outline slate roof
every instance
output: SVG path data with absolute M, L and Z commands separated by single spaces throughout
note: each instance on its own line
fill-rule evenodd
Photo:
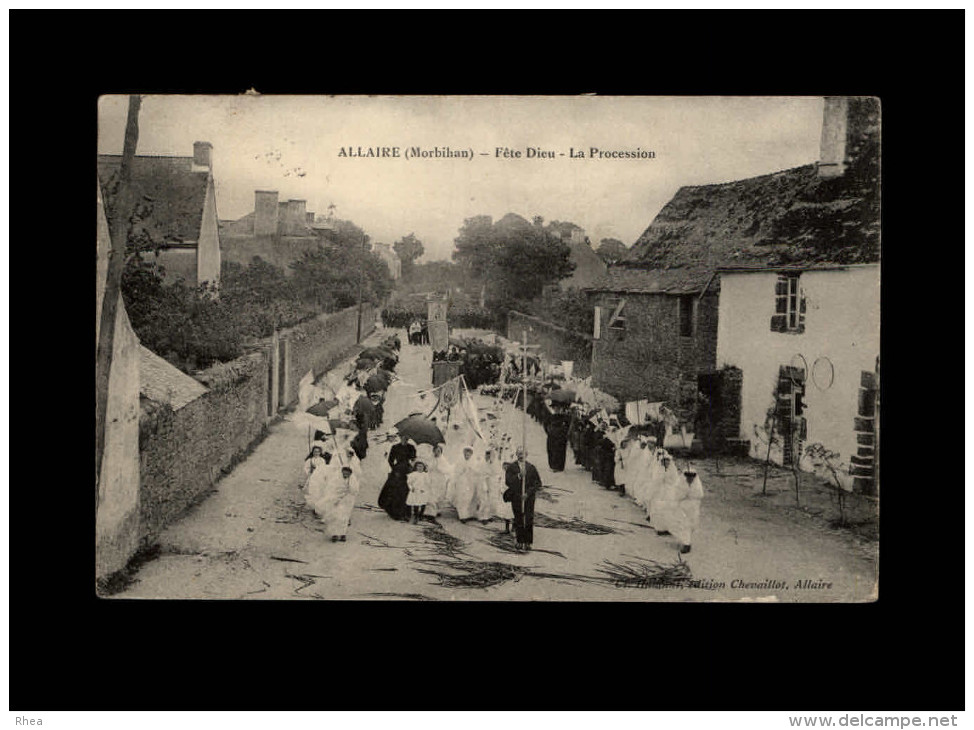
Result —
M 699 272 L 730 266 L 763 267 L 877 263 L 880 257 L 880 152 L 878 99 L 857 97 L 850 100 L 850 133 L 847 151 L 847 168 L 840 177 L 820 177 L 816 163 L 737 181 L 680 188 L 632 246 L 626 261 L 661 269 L 682 269 L 692 278 L 699 278 Z
M 696 267 L 672 269 L 657 269 L 633 268 L 622 266 L 613 266 L 590 286 L 584 289 L 595 291 L 622 292 L 644 294 L 677 294 L 699 293 L 707 284 L 714 272 L 704 267 Z
M 142 198 L 142 225 L 155 244 L 191 242 L 198 241 L 209 175 L 208 171 L 193 172 L 193 157 L 134 156 L 132 172 L 132 181 Z M 98 176 L 108 208 L 116 190 L 122 155 L 98 155 Z
M 204 386 L 143 346 L 139 346 L 140 389 L 141 394 L 152 401 L 168 404 L 176 411 L 209 391 Z

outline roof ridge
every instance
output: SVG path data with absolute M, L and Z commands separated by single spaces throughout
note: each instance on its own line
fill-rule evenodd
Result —
M 191 155 L 178 155 L 156 154 L 141 154 L 133 156 L 136 158 L 168 159 L 180 159 L 191 160 L 196 159 Z M 107 153 L 98 153 L 98 157 L 115 157 L 120 158 L 124 156 L 121 154 Z
M 736 184 L 756 181 L 761 179 L 794 172 L 808 168 L 812 169 L 816 166 L 817 162 L 812 162 L 806 164 L 762 174 L 723 182 L 699 184 L 700 185 L 688 185 L 682 186 L 677 190 L 677 194 L 683 190 L 697 190 L 716 187 L 727 186 Z

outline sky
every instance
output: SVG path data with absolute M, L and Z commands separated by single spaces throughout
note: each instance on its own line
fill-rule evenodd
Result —
M 324 215 L 332 204 L 336 216 L 359 224 L 374 241 L 391 243 L 413 232 L 425 245 L 424 261 L 450 259 L 458 230 L 468 216 L 489 215 L 496 220 L 508 213 L 577 223 L 597 247 L 602 238 L 615 237 L 630 247 L 680 186 L 727 182 L 807 164 L 818 160 L 823 104 L 821 97 L 519 97 L 225 96 L 151 95 L 143 97 L 137 154 L 191 156 L 195 140 L 213 144 L 213 168 L 219 218 L 234 220 L 254 211 L 254 190 L 278 190 L 280 200 L 305 199 L 309 211 Z M 128 97 L 103 95 L 98 104 L 98 153 L 122 153 Z M 473 158 L 405 158 L 408 149 L 472 150 Z M 613 159 L 588 157 L 592 147 L 607 151 L 653 151 L 653 158 Z M 398 148 L 400 157 L 341 157 L 341 149 Z M 527 157 L 528 147 L 553 152 L 554 158 Z M 521 158 L 497 157 L 497 147 L 520 151 Z M 583 150 L 585 158 L 571 157 L 573 150 Z

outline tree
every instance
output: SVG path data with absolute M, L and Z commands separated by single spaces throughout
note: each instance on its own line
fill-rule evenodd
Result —
M 424 248 L 422 243 L 412 232 L 393 244 L 393 248 L 401 260 L 402 266 L 402 274 L 403 278 L 411 278 L 415 262 L 424 252 Z
M 96 454 L 95 505 L 97 510 L 99 500 L 100 478 L 106 435 L 110 377 L 114 347 L 115 330 L 127 242 L 131 226 L 132 211 L 135 207 L 135 193 L 131 184 L 131 170 L 139 135 L 138 120 L 142 97 L 135 95 L 130 95 L 120 172 L 120 192 L 107 213 L 111 243 L 108 259 L 106 286 L 101 308 L 98 339 L 96 350 Z
M 391 275 L 385 262 L 374 253 L 362 247 L 356 248 L 334 244 L 323 244 L 313 251 L 307 251 L 297 260 L 291 263 L 293 283 L 299 297 L 309 303 L 316 303 L 321 311 L 334 311 L 358 304 L 360 287 L 363 300 L 378 304 L 389 296 L 393 287 Z
M 626 257 L 628 250 L 624 243 L 618 239 L 614 238 L 603 238 L 600 242 L 600 246 L 596 251 L 597 255 L 607 264 L 615 263 L 622 260 Z
M 544 287 L 570 275 L 575 266 L 570 260 L 570 248 L 553 232 L 514 214 L 508 214 L 494 224 L 489 216 L 478 216 L 466 219 L 455 241 L 454 259 L 470 276 L 478 278 L 482 283 L 485 303 L 508 305 L 540 296 Z

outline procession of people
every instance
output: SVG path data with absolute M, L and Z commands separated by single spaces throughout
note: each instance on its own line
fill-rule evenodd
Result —
M 626 494 L 646 515 L 646 520 L 659 536 L 675 536 L 683 553 L 690 552 L 704 494 L 699 475 L 688 465 L 682 471 L 662 443 L 666 433 L 666 409 L 650 403 L 644 420 L 633 424 L 622 407 L 609 414 L 611 401 L 587 402 L 563 379 L 542 380 L 539 358 L 515 357 L 479 340 L 454 342 L 443 356 L 463 361 L 468 371 L 425 392 L 436 394 L 435 408 L 428 413 L 414 413 L 370 441 L 368 433 L 383 427 L 385 391 L 396 378 L 394 371 L 402 345 L 398 336 L 387 338 L 380 347 L 364 349 L 351 372 L 326 406 L 338 430 L 318 431 L 305 463 L 305 500 L 324 524 L 333 542 L 344 542 L 362 479 L 362 461 L 383 458 L 388 468 L 376 502 L 389 518 L 400 522 L 440 524 L 442 518 L 455 516 L 458 523 L 503 524 L 503 534 L 512 534 L 516 551 L 532 550 L 535 501 L 544 487 L 538 468 L 527 460 L 519 420 L 511 416 L 525 412 L 545 428 L 548 472 L 555 478 L 566 470 L 569 446 L 575 466 L 590 471 L 593 483 Z M 481 393 L 495 396 L 493 407 L 478 409 L 468 391 L 479 384 Z M 421 323 L 415 319 L 406 327 L 409 346 L 422 347 Z M 489 365 L 488 376 L 470 385 L 474 362 Z M 488 410 L 489 417 L 483 420 L 477 411 Z M 582 391 L 594 401 L 595 390 Z

